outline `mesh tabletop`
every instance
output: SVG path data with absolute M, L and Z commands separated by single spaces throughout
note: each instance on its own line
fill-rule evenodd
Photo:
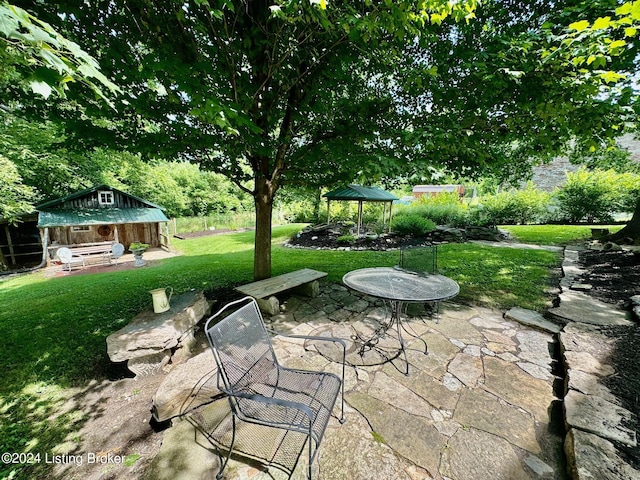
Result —
M 348 287 L 371 296 L 401 302 L 427 302 L 442 301 L 456 296 L 459 292 L 459 286 L 454 280 L 442 275 L 419 275 L 396 268 L 386 267 L 376 267 L 356 270 L 348 273 L 343 277 L 343 283 Z

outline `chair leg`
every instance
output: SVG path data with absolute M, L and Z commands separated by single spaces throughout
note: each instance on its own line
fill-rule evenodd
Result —
M 216 477 L 217 480 L 221 480 L 223 476 L 223 472 L 226 467 L 229 460 L 235 442 L 236 426 L 236 422 L 235 415 L 232 414 L 232 437 L 228 452 L 226 458 L 222 463 L 219 471 Z
M 308 480 L 312 480 L 312 443 L 311 430 L 308 435 L 309 452 L 308 469 Z

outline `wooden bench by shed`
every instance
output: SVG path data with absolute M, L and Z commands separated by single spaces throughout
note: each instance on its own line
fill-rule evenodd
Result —
M 96 242 L 94 243 L 89 243 L 73 245 L 60 245 L 49 247 L 49 250 L 54 251 L 56 255 L 63 264 L 63 268 L 71 270 L 72 264 L 82 264 L 83 268 L 90 259 L 96 258 L 100 259 L 103 264 L 109 261 L 111 257 L 114 242 Z
M 290 290 L 294 290 L 299 293 L 312 297 L 318 296 L 319 290 L 319 285 L 318 280 L 327 276 L 327 273 L 307 268 L 273 277 L 237 287 L 236 290 L 244 294 L 255 298 L 261 310 L 268 315 L 276 315 L 279 311 L 279 302 L 275 295 L 282 292 Z

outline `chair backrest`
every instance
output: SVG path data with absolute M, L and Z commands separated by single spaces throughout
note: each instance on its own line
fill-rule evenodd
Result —
M 72 251 L 68 248 L 64 247 L 57 249 L 57 255 L 60 260 L 64 263 L 68 263 L 71 261 L 72 257 Z
M 400 261 L 399 265 L 401 269 L 412 271 L 417 273 L 436 274 L 438 270 L 437 263 L 437 245 L 428 245 L 426 246 L 404 247 L 400 249 Z
M 119 243 L 114 243 L 116 244 L 113 244 L 111 249 L 111 253 L 114 258 L 120 258 L 124 253 L 125 249 L 123 244 Z
M 277 362 L 269 336 L 256 301 L 250 296 L 224 306 L 218 313 L 208 319 L 205 326 L 205 332 L 211 346 L 219 371 L 219 379 L 222 379 L 224 389 L 231 394 L 240 392 L 255 383 L 265 383 L 274 380 L 273 376 L 277 374 Z M 243 305 L 226 316 L 222 315 L 238 305 Z

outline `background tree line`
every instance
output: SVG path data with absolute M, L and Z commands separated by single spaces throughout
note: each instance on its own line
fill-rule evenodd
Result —
M 0 124 L 0 162 L 2 166 L 0 176 L 4 181 L 2 190 L 8 196 L 1 202 L 0 215 L 9 218 L 32 211 L 37 203 L 66 195 L 87 188 L 104 183 L 162 206 L 169 217 L 199 216 L 249 210 L 253 207 L 250 197 L 239 189 L 223 175 L 200 169 L 198 165 L 184 161 L 160 159 L 144 161 L 140 154 L 99 147 L 82 153 L 65 147 L 64 131 L 52 122 L 30 122 L 11 115 L 4 115 Z M 10 191 L 14 200 L 9 202 Z

